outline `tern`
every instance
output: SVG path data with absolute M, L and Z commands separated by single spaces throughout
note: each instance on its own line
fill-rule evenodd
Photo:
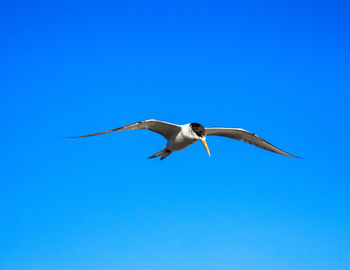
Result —
M 72 137 L 63 137 L 66 138 L 82 138 L 105 134 L 113 132 L 128 130 L 134 130 L 141 129 L 153 131 L 163 136 L 167 141 L 166 146 L 160 151 L 149 157 L 150 159 L 158 157 L 162 160 L 174 152 L 182 150 L 191 145 L 197 141 L 201 141 L 210 157 L 210 152 L 206 142 L 206 136 L 220 136 L 234 139 L 248 143 L 269 151 L 290 157 L 296 157 L 276 147 L 254 134 L 250 132 L 240 128 L 216 127 L 208 127 L 206 128 L 200 124 L 196 123 L 191 123 L 183 125 L 179 125 L 153 119 L 142 121 L 105 131 L 92 134 Z

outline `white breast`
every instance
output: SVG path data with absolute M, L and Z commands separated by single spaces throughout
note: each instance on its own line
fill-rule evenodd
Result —
M 178 151 L 183 149 L 189 146 L 198 140 L 195 136 L 194 136 L 192 131 L 190 131 L 190 127 L 189 124 L 187 124 L 181 126 L 181 132 L 180 132 L 173 138 L 168 141 L 166 148 L 172 151 Z

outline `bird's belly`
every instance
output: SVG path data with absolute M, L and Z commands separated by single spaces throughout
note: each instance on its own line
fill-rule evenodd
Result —
M 197 141 L 197 140 L 183 136 L 179 135 L 181 136 L 177 136 L 174 140 L 170 140 L 167 145 L 167 149 L 171 150 L 172 151 L 178 151 L 183 149 L 189 146 L 195 142 Z

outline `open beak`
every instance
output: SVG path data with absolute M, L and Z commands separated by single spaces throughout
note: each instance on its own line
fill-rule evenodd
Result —
M 210 152 L 205 139 L 200 139 L 202 143 L 207 151 L 209 156 L 210 156 Z

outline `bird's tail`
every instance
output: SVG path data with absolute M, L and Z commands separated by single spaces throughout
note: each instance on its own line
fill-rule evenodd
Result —
M 165 148 L 155 154 L 149 157 L 149 159 L 155 158 L 161 156 L 161 159 L 159 160 L 162 160 L 168 156 L 172 153 L 171 151 Z

